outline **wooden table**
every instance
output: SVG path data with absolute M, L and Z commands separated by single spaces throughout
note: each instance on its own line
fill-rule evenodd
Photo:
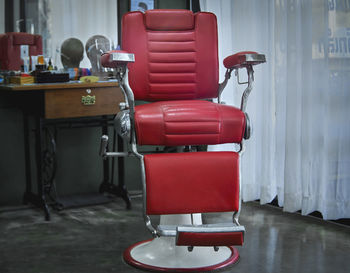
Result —
M 56 192 L 53 193 L 56 160 L 55 153 L 55 135 L 48 128 L 54 126 L 56 131 L 57 126 L 79 127 L 94 126 L 102 127 L 102 134 L 108 134 L 108 126 L 113 125 L 113 117 L 119 110 L 119 103 L 124 101 L 124 97 L 116 81 L 103 81 L 101 82 L 90 83 L 72 82 L 66 83 L 34 84 L 18 85 L 12 84 L 4 85 L 0 85 L 0 93 L 6 92 L 14 97 L 17 105 L 22 109 L 24 118 L 25 155 L 26 167 L 26 189 L 23 199 L 24 203 L 32 203 L 44 209 L 46 221 L 50 219 L 50 214 L 48 206 L 49 203 L 47 199 L 50 198 L 54 207 L 62 209 L 63 205 L 60 203 Z M 100 186 L 100 192 L 109 192 L 124 199 L 129 209 L 131 205 L 127 190 L 124 185 L 124 176 L 123 172 L 118 171 L 119 179 L 119 184 L 115 185 L 110 181 L 109 174 L 109 164 L 107 158 L 103 163 L 104 173 L 104 179 Z M 32 189 L 32 178 L 30 162 L 29 117 L 33 116 L 35 120 L 35 145 L 37 173 L 37 191 L 35 194 Z M 124 163 L 122 159 L 118 159 L 119 170 L 124 170 Z M 118 145 L 118 149 L 123 150 L 122 142 L 119 138 Z M 52 166 L 48 166 L 47 162 L 51 162 Z M 49 161 L 46 157 L 52 157 Z
M 73 82 L 65 83 L 35 84 L 17 85 L 13 84 L 5 85 L 0 85 L 0 91 L 10 91 L 14 93 L 21 93 L 22 97 L 26 93 L 30 93 L 31 97 L 37 95 L 36 99 L 43 100 L 44 104 L 40 104 L 41 115 L 46 119 L 69 118 L 79 117 L 96 116 L 116 114 L 119 110 L 119 103 L 125 100 L 124 99 L 123 95 L 116 81 L 104 81 L 102 82 L 89 83 Z M 94 103 L 91 103 L 94 97 Z M 28 102 L 33 103 L 30 99 Z

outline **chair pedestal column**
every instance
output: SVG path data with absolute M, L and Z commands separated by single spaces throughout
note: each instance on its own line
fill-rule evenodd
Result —
M 213 247 L 194 247 L 193 251 L 189 252 L 187 246 L 175 246 L 175 237 L 159 237 L 157 238 L 140 242 L 133 245 L 124 251 L 124 260 L 131 265 L 143 269 L 158 271 L 185 272 L 194 271 L 209 271 L 222 268 L 232 264 L 239 260 L 238 250 L 233 247 L 220 247 L 218 251 L 215 251 Z M 192 217 L 188 214 L 184 215 L 161 215 L 160 225 L 185 225 L 194 222 L 197 224 L 201 224 L 201 216 L 196 214 Z

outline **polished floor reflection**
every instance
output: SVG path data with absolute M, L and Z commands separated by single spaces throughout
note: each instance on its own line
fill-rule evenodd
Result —
M 52 221 L 45 222 L 41 211 L 36 209 L 0 208 L 0 273 L 66 273 L 143 272 L 126 264 L 122 258 L 123 251 L 130 245 L 138 241 L 144 240 L 150 237 L 142 222 L 141 211 L 141 198 L 134 198 L 132 210 L 126 211 L 123 203 L 118 199 L 111 203 L 97 206 L 72 209 L 52 213 Z M 238 248 L 241 257 L 238 263 L 219 272 L 309 272 L 313 273 L 332 272 L 350 272 L 350 228 L 318 219 L 297 214 L 283 213 L 280 209 L 268 206 L 261 206 L 254 202 L 244 203 L 240 220 L 246 228 L 245 246 Z M 215 221 L 216 217 L 230 218 L 229 215 L 211 215 L 205 217 L 206 221 Z

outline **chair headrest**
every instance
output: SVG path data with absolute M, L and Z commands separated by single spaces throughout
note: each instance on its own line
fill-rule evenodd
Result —
M 188 10 L 177 10 L 162 10 L 160 13 L 160 10 L 149 10 L 145 12 L 145 20 L 146 28 L 150 30 L 158 30 L 163 31 L 167 30 L 172 31 L 177 31 L 190 30 L 194 29 L 194 15 L 192 11 Z

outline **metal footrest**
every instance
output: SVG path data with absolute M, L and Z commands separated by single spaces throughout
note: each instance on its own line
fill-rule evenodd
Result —
M 172 236 L 176 237 L 176 245 L 181 246 L 222 246 L 243 245 L 245 229 L 244 226 L 238 226 L 232 223 L 226 224 L 217 224 L 199 225 L 195 226 L 191 225 L 178 226 L 174 226 L 158 225 L 157 231 L 160 236 Z

